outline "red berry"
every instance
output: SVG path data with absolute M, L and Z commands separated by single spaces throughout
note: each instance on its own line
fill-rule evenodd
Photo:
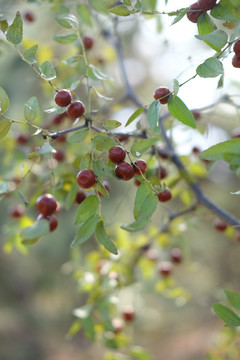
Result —
M 117 164 L 121 163 L 125 158 L 126 157 L 126 153 L 124 149 L 120 146 L 113 146 L 109 151 L 108 157 L 109 155 L 109 160 L 114 163 Z
M 53 214 L 57 208 L 57 202 L 53 195 L 49 194 L 44 194 L 37 199 L 36 203 L 38 212 L 43 215 L 45 216 L 49 216 Z
M 169 188 L 166 188 L 165 190 L 159 193 L 158 194 L 158 198 L 160 202 L 165 202 L 169 201 L 172 197 L 172 194 Z
M 60 162 L 64 161 L 65 157 L 64 152 L 61 150 L 56 150 L 56 151 L 53 155 L 54 159 L 55 159 L 59 162 Z
M 141 160 L 137 160 L 134 165 L 134 173 L 138 175 L 145 174 L 147 166 L 147 165 L 145 161 L 140 159 Z
M 182 259 L 182 253 L 180 249 L 178 248 L 173 248 L 171 251 L 171 259 L 173 263 L 181 263 Z
M 67 114 L 73 119 L 79 118 L 80 117 L 84 114 L 85 110 L 85 108 L 84 104 L 80 101 L 75 101 L 70 104 L 67 109 Z
M 75 200 L 75 201 L 77 204 L 81 204 L 86 198 L 87 197 L 85 193 L 79 190 L 76 195 Z
M 163 261 L 158 264 L 158 270 L 159 272 L 162 276 L 167 277 L 171 274 L 173 267 L 172 263 L 168 261 Z
M 198 155 L 202 152 L 201 151 L 199 147 L 195 146 L 192 148 L 192 153 Z
M 197 3 L 200 9 L 204 11 L 207 11 L 213 9 L 213 8 L 216 4 L 217 0 L 198 0 Z
M 236 55 L 234 55 L 232 59 L 232 63 L 233 67 L 238 68 L 240 68 L 240 57 L 239 57 Z
M 23 18 L 28 22 L 34 22 L 35 18 L 34 14 L 32 12 L 28 11 L 23 14 Z
M 113 332 L 116 334 L 120 333 L 121 332 L 122 332 L 124 325 L 122 319 L 118 318 L 114 318 L 112 321 Z
M 137 187 L 141 185 L 141 181 L 137 180 L 139 179 L 134 179 L 134 183 Z
M 19 204 L 14 206 L 10 209 L 10 215 L 14 218 L 18 218 L 22 216 L 23 216 L 23 215 L 25 211 L 25 207 L 23 205 Z
M 130 180 L 134 175 L 134 169 L 132 165 L 130 163 L 123 161 L 115 167 L 115 173 L 117 177 L 125 181 Z
M 85 170 L 81 170 L 77 175 L 77 181 L 79 186 L 85 189 L 91 188 L 96 182 L 96 177 L 93 171 L 89 169 L 83 169 Z
M 56 104 L 61 107 L 65 107 L 69 105 L 70 104 L 72 99 L 72 95 L 71 92 L 65 89 L 61 89 L 63 90 L 60 90 L 55 94 L 54 99 Z
M 168 173 L 165 167 L 160 166 L 157 170 L 156 172 L 156 176 L 158 176 L 161 180 L 167 177 Z
M 67 115 L 67 114 L 68 113 L 64 112 L 61 114 L 56 114 L 52 119 L 52 124 L 57 125 L 61 124 L 63 120 Z
M 135 312 L 133 307 L 129 305 L 130 306 L 127 306 L 123 309 L 122 314 L 123 317 L 126 322 L 130 322 L 134 320 L 135 316 Z
M 201 112 L 199 110 L 195 109 L 191 111 L 195 119 L 195 120 L 199 120 L 201 117 Z
M 90 50 L 93 46 L 94 42 L 92 38 L 88 36 L 84 36 L 83 39 L 83 41 L 85 49 Z
M 216 219 L 213 224 L 215 229 L 218 231 L 223 232 L 225 231 L 227 227 L 227 223 L 224 221 L 220 219 Z
M 44 219 L 48 221 L 49 221 L 49 226 L 50 232 L 52 232 L 56 229 L 58 225 L 58 221 L 56 217 L 54 216 L 45 216 L 41 214 L 39 214 L 37 218 L 37 221 L 43 220 Z
M 128 140 L 129 136 L 124 134 L 123 135 L 119 135 L 118 138 L 120 142 L 123 142 Z
M 67 142 L 66 141 L 66 134 L 61 134 L 63 135 L 58 136 L 56 140 L 57 141 L 61 143 Z
M 190 21 L 194 23 L 198 23 L 197 22 L 200 16 L 203 12 L 199 6 L 198 3 L 195 3 L 191 5 L 190 4 L 189 9 L 190 11 L 187 12 L 187 16 Z M 191 11 L 192 10 L 194 11 Z
M 29 136 L 26 134 L 19 134 L 16 139 L 16 140 L 19 145 L 23 145 L 27 143 L 29 139 Z
M 238 41 L 235 41 L 233 48 L 233 52 L 234 51 L 236 55 L 240 57 L 240 40 L 236 40 Z
M 160 99 L 159 100 L 161 104 L 165 104 L 167 103 L 169 98 L 171 94 L 170 90 L 166 87 L 160 87 L 156 89 L 153 94 L 153 96 L 156 100 Z

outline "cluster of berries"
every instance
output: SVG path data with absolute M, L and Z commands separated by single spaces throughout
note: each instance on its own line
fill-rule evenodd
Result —
M 187 12 L 187 16 L 190 21 L 194 23 L 197 23 L 199 18 L 203 13 L 213 9 L 217 2 L 217 0 L 198 0 L 197 2 L 189 6 L 189 11 Z

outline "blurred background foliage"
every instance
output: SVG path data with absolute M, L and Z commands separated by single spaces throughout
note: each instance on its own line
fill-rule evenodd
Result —
M 70 249 L 75 230 L 72 224 L 77 209 L 75 205 L 59 214 L 59 225 L 57 231 L 41 239 L 35 246 L 28 248 L 22 246 L 17 235 L 20 223 L 24 227 L 29 218 L 18 220 L 9 217 L 11 206 L 22 201 L 16 191 L 2 200 L 0 207 L 1 244 L 0 257 L 0 358 L 6 360 L 67 360 L 104 358 L 105 351 L 99 338 L 94 345 L 84 337 L 82 329 L 75 336 L 72 324 L 78 325 L 72 311 L 84 304 L 89 290 L 95 287 L 95 291 L 108 291 L 119 299 L 117 306 L 112 308 L 110 317 L 121 317 L 121 312 L 125 305 L 135 306 L 136 318 L 132 324 L 126 324 L 125 333 L 118 341 L 143 346 L 151 353 L 153 359 L 185 360 L 222 359 L 239 360 L 238 338 L 235 334 L 237 330 L 225 329 L 213 313 L 211 307 L 212 303 L 223 299 L 222 288 L 239 290 L 239 269 L 240 244 L 236 239 L 236 231 L 229 227 L 225 233 L 217 232 L 213 227 L 214 216 L 207 210 L 200 208 L 188 215 L 173 221 L 168 232 L 160 235 L 159 230 L 165 219 L 165 214 L 181 205 L 177 200 L 171 207 L 165 205 L 155 214 L 147 231 L 132 235 L 114 227 L 110 229 L 116 245 L 123 249 L 120 258 L 111 256 L 102 249 L 98 251 L 95 242 L 91 241 L 75 249 Z M 209 51 L 206 46 L 193 38 L 194 26 L 185 21 L 177 26 L 181 34 L 191 32 L 191 38 L 181 36 L 180 42 L 173 38 L 172 32 L 165 17 L 122 19 L 119 26 L 130 81 L 145 104 L 152 101 L 152 91 L 159 85 L 172 86 L 172 80 L 184 69 L 184 77 Z M 239 189 L 239 179 L 230 171 L 225 163 L 205 164 L 192 151 L 193 146 L 204 148 L 220 140 L 229 139 L 239 126 L 239 112 L 229 104 L 219 103 L 216 107 L 204 110 L 199 121 L 199 133 L 191 132 L 180 126 L 172 132 L 178 150 L 208 196 L 219 205 L 239 217 L 239 199 L 229 193 Z M 36 20 L 32 23 L 24 23 L 24 49 L 39 43 L 38 62 L 49 60 L 57 67 L 59 86 L 68 88 L 76 79 L 76 70 L 81 74 L 81 64 L 70 66 L 62 61 L 78 54 L 78 48 L 71 45 L 62 46 L 54 42 L 52 36 L 61 32 L 59 24 L 53 19 L 61 1 L 0 1 L 0 11 L 11 21 L 17 10 L 33 12 Z M 32 96 L 37 96 L 41 107 L 41 114 L 37 120 L 41 125 L 50 123 L 52 115 L 42 112 L 53 105 L 53 91 L 47 84 L 36 77 L 31 68 L 21 60 L 13 47 L 1 40 L 0 73 L 0 84 L 7 92 L 11 101 L 10 116 L 20 120 L 23 116 L 23 104 Z M 88 55 L 92 63 L 98 66 L 115 79 L 114 83 L 101 84 L 99 91 L 115 99 L 121 97 L 123 86 L 115 50 L 102 36 L 98 26 L 85 26 L 85 31 L 94 37 L 94 47 Z M 14 126 L 10 134 L 0 142 L 0 174 L 8 174 L 8 180 L 13 180 L 30 166 L 25 157 L 31 147 L 42 144 L 41 138 L 32 137 L 27 145 L 21 145 L 16 140 L 19 134 L 31 135 L 33 130 Z M 191 109 L 211 104 L 226 93 L 233 95 L 239 92 L 236 69 L 234 75 L 227 67 L 226 88 L 216 91 L 216 80 L 199 81 L 193 90 L 188 84 L 181 95 Z M 112 180 L 110 184 L 110 201 L 103 199 L 103 207 L 106 220 L 111 216 L 119 225 L 130 222 L 132 207 L 126 213 L 126 203 L 133 203 L 136 189 L 133 183 L 122 183 Z M 86 143 L 77 146 L 57 142 L 55 147 L 65 151 L 66 161 L 62 164 L 56 164 L 56 178 L 64 179 L 64 190 L 59 190 L 58 199 L 64 202 L 76 174 L 69 174 L 74 152 L 81 156 Z M 50 171 L 46 163 L 43 169 L 36 167 L 31 178 L 31 189 L 26 185 L 20 190 L 31 199 L 31 206 L 43 191 L 40 179 L 49 177 Z M 172 247 L 182 248 L 183 262 L 174 266 L 173 275 L 164 280 L 158 272 L 156 260 L 169 260 Z M 122 107 L 117 104 L 113 107 L 115 118 L 124 124 L 134 109 L 127 101 Z M 191 201 L 191 195 L 184 187 L 180 186 L 175 188 L 185 206 Z M 132 259 L 152 237 L 154 245 L 151 250 L 142 251 L 133 268 L 129 268 Z M 166 181 L 172 182 L 177 172 L 168 161 L 160 159 L 160 163 L 167 169 L 169 176 Z M 28 212 L 28 216 L 34 221 L 37 215 L 33 206 Z M 84 88 L 80 86 L 77 90 L 82 100 L 86 99 Z M 169 7 L 176 8 L 179 2 L 169 0 Z M 111 21 L 104 19 L 104 28 L 112 27 Z M 15 234 L 6 246 L 6 234 Z M 104 101 L 97 99 L 95 106 L 103 106 Z M 181 7 L 191 5 L 188 1 L 183 1 Z M 127 282 L 128 286 L 122 288 L 121 283 Z M 45 189 L 50 185 L 46 179 Z M 159 1 L 159 6 L 164 5 L 164 1 Z M 105 359 L 111 359 L 110 355 L 105 355 Z M 151 358 L 146 355 L 143 360 Z

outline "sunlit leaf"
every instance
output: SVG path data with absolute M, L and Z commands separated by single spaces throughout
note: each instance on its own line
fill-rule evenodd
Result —
M 0 121 L 0 139 L 1 139 L 6 136 L 9 131 L 11 127 L 11 122 L 7 119 L 3 119 L 1 120 Z
M 232 310 L 227 307 L 223 305 L 218 303 L 214 303 L 213 306 L 213 308 L 215 312 L 221 320 L 222 320 L 228 325 L 235 327 L 240 326 L 240 317 L 237 316 Z
M 178 120 L 184 124 L 190 127 L 195 128 L 196 126 L 194 117 L 192 113 L 181 99 L 177 96 L 170 96 L 168 100 L 168 109 L 171 115 Z
M 125 126 L 125 127 L 129 125 L 143 112 L 145 108 L 143 105 L 142 107 L 138 108 L 129 118 Z
M 226 153 L 233 154 L 238 154 L 239 156 L 240 150 L 240 141 L 239 137 L 234 139 L 228 140 L 217 144 L 212 146 L 206 150 L 201 153 L 200 157 L 203 159 L 210 160 L 215 160 L 213 161 L 219 160 L 224 158 L 224 154 Z

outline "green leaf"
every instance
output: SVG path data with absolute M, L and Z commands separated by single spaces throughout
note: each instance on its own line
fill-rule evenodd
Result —
M 217 303 L 213 303 L 213 308 L 215 312 L 221 320 L 222 320 L 227 324 L 235 327 L 240 326 L 240 318 L 231 310 L 225 306 L 221 304 Z
M 38 45 L 36 44 L 34 45 L 25 51 L 23 54 L 24 59 L 31 64 L 33 64 L 37 62 L 38 61 L 34 58 L 36 54 L 38 49 Z
M 113 99 L 113 98 L 108 97 L 99 92 L 96 88 L 92 87 L 98 97 L 105 100 L 110 101 L 114 100 Z
M 6 19 L 4 19 L 0 21 L 0 29 L 4 34 L 8 29 L 8 23 Z
M 144 110 L 146 108 L 143 106 L 139 108 L 129 117 L 129 118 L 125 126 L 126 127 L 132 123 Z
M 0 89 L 0 113 L 2 113 L 6 112 L 6 111 L 9 107 L 10 103 L 9 98 L 6 92 L 5 91 L 1 86 Z
M 88 169 L 91 167 L 92 159 L 92 155 L 90 153 L 86 153 L 88 154 L 85 154 L 82 158 L 80 166 L 81 171 L 83 169 Z
M 82 324 L 85 334 L 86 337 L 91 340 L 94 341 L 95 337 L 95 325 L 92 317 L 90 316 L 86 318 L 85 317 L 82 321 Z
M 111 253 L 117 255 L 118 253 L 117 249 L 115 245 L 111 239 L 106 233 L 104 228 L 104 224 L 103 221 L 101 221 L 97 224 L 96 231 L 96 237 L 98 242 L 105 247 L 105 249 L 109 251 Z
M 161 105 L 159 101 L 160 100 L 154 100 L 150 105 L 148 109 L 147 115 L 147 119 L 150 127 L 156 134 L 160 134 L 161 130 L 160 129 L 159 119 L 161 111 Z
M 99 203 L 98 197 L 95 195 L 90 195 L 79 205 L 78 210 L 75 217 L 74 224 L 75 225 L 77 225 L 85 221 L 92 216 L 97 213 L 98 209 Z
M 180 84 L 178 80 L 177 79 L 173 79 L 173 91 L 174 89 L 173 94 L 174 98 L 178 93 L 180 88 Z
M 49 233 L 50 231 L 49 225 L 49 221 L 44 219 L 34 223 L 33 225 L 22 230 L 21 234 L 20 234 L 23 239 L 26 240 L 38 239 L 38 238 L 43 236 Z
M 132 4 L 130 0 L 123 0 L 123 3 L 127 6 L 132 6 Z
M 114 7 L 109 10 L 110 13 L 120 16 L 128 16 L 132 13 L 128 10 L 127 6 L 123 5 L 118 5 Z
M 223 74 L 224 71 L 222 63 L 216 58 L 215 57 L 211 57 L 211 58 L 206 59 L 203 64 L 201 64 L 197 67 L 196 71 L 199 76 L 203 78 L 213 78 L 221 74 Z
M 237 139 L 233 139 L 218 143 L 218 144 L 212 146 L 206 150 L 201 153 L 200 158 L 208 160 L 218 160 L 223 159 L 223 155 L 226 153 L 237 154 L 239 155 L 240 151 L 240 138 L 235 138 Z
M 231 306 L 238 310 L 240 310 L 240 294 L 237 293 L 226 289 L 225 288 L 224 292 L 227 297 L 228 300 Z
M 113 129 L 117 128 L 122 125 L 121 122 L 114 120 L 107 120 L 104 122 L 104 126 L 105 128 L 110 130 Z
M 108 198 L 109 198 L 109 193 L 105 186 L 99 181 L 99 178 L 98 181 L 95 186 L 96 191 L 98 191 L 103 197 Z
M 78 230 L 72 243 L 71 246 L 73 248 L 87 241 L 94 233 L 97 225 L 100 220 L 100 218 L 97 214 L 94 215 L 86 220 L 81 226 Z
M 235 10 L 232 4 L 229 3 L 229 0 L 226 1 L 228 1 L 228 5 L 226 2 L 221 1 L 221 4 L 217 4 L 210 12 L 211 16 L 217 19 L 222 20 L 233 22 L 237 22 L 239 19 L 239 18 L 236 11 L 233 10 Z
M 170 113 L 173 117 L 177 119 L 184 124 L 193 128 L 197 127 L 196 126 L 194 117 L 192 113 L 187 107 L 183 101 L 177 96 L 173 97 L 174 96 L 170 96 L 170 98 L 168 100 L 168 109 Z
M 139 217 L 140 213 L 140 211 L 145 200 L 149 194 L 152 194 L 152 190 L 150 184 L 147 182 L 143 182 L 138 188 L 136 194 L 134 206 L 134 216 L 136 220 Z
M 88 69 L 88 76 L 95 80 L 114 80 L 111 77 L 105 74 L 93 65 L 91 64 L 89 64 Z
M 71 44 L 75 41 L 77 40 L 77 34 L 75 33 L 70 33 L 72 34 L 61 35 L 57 35 L 53 36 L 53 40 L 61 44 Z
M 111 178 L 116 179 L 115 173 L 113 167 L 105 163 L 104 161 L 98 160 L 99 161 L 94 161 L 93 166 L 93 170 L 96 176 L 100 177 L 101 178 Z
M 70 29 L 73 27 L 78 28 L 78 21 L 76 17 L 72 14 L 64 14 L 56 17 L 55 19 L 59 24 L 65 28 Z
M 76 132 L 67 138 L 67 142 L 70 143 L 79 143 L 84 141 L 88 135 L 88 129 L 80 129 L 80 130 Z
M 82 23 L 87 24 L 87 25 L 92 26 L 91 13 L 87 5 L 81 4 L 82 5 L 77 5 L 77 9 L 76 7 L 77 13 Z
M 8 182 L 4 181 L 3 180 L 0 184 L 0 194 L 2 194 L 7 193 L 10 189 L 10 184 Z
M 127 231 L 130 232 L 136 232 L 144 229 L 149 222 L 150 219 L 147 217 L 145 218 L 140 218 L 132 223 L 121 226 L 122 229 Z
M 148 138 L 150 139 L 145 139 L 137 141 L 133 144 L 130 150 L 131 154 L 136 157 L 140 157 L 144 152 L 148 151 L 151 146 L 158 141 L 159 141 L 159 138 Z
M 97 135 L 92 139 L 92 143 L 95 149 L 99 151 L 107 151 L 112 147 L 118 144 L 117 143 L 117 142 L 108 136 L 102 135 Z
M 24 108 L 24 116 L 26 120 L 30 122 L 32 121 L 38 116 L 39 112 L 39 107 L 38 100 L 35 96 L 33 97 L 32 97 L 25 103 Z
M 148 195 L 144 201 L 140 209 L 138 217 L 138 220 L 148 218 L 152 217 L 151 216 L 155 211 L 159 202 L 157 197 L 156 194 L 152 193 Z
M 171 25 L 173 25 L 177 23 L 185 16 L 188 11 L 188 8 L 184 8 L 180 9 L 177 15 L 173 21 Z
M 204 35 L 210 33 L 212 33 L 215 29 L 216 31 L 216 26 L 212 20 L 212 18 L 205 12 L 202 14 L 201 14 L 198 20 L 197 24 L 199 35 Z
M 99 12 L 107 13 L 108 8 L 107 6 L 107 2 L 105 1 L 93 0 L 89 0 L 92 7 Z
M 17 45 L 21 43 L 23 38 L 23 23 L 21 15 L 19 11 L 16 14 L 16 15 L 12 24 L 8 28 L 6 36 L 7 40 L 15 45 Z
M 140 360 L 151 360 L 151 356 L 150 355 L 146 350 L 139 346 L 134 346 L 133 348 L 132 346 L 131 353 L 131 357 L 133 357 L 133 359 Z
M 216 30 L 208 34 L 202 35 L 195 35 L 196 38 L 200 40 L 208 41 L 216 51 L 220 51 L 226 44 L 228 40 L 228 36 L 226 32 L 222 30 Z
M 7 119 L 2 119 L 4 120 L 0 120 L 0 139 L 1 139 L 6 136 L 9 131 L 11 127 L 11 122 Z
M 48 154 L 53 152 L 57 152 L 56 151 L 48 142 L 46 142 L 39 148 L 41 149 L 37 150 L 38 153 L 42 155 Z
M 28 245 L 32 245 L 36 244 L 39 240 L 39 238 L 34 238 L 36 239 L 25 239 L 21 241 L 23 243 L 21 244 Z
M 69 191 L 68 192 L 66 199 L 66 201 L 65 205 L 67 210 L 69 210 L 73 203 L 76 197 L 77 192 L 79 187 L 78 186 L 77 182 L 74 182 L 71 187 Z
M 40 66 L 41 76 L 42 76 L 48 80 L 51 80 L 56 78 L 56 72 L 54 67 L 52 63 L 48 61 L 46 61 Z

